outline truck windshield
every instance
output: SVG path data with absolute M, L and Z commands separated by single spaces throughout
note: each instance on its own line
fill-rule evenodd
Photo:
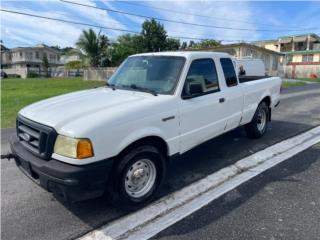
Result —
M 108 85 L 114 88 L 125 89 L 132 89 L 135 91 L 143 91 L 152 93 L 157 94 L 172 94 L 176 86 L 183 66 L 185 61 L 185 57 L 161 56 L 136 56 L 134 57 L 130 57 L 123 63 L 121 65 L 114 75 L 110 79 L 108 82 Z

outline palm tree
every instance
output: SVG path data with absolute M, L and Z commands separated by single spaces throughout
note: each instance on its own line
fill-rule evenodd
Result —
M 109 45 L 109 41 L 108 37 L 104 35 L 99 32 L 97 35 L 91 28 L 87 31 L 83 30 L 81 35 L 76 43 L 76 46 L 85 53 L 89 61 L 90 66 L 96 67 L 100 65 L 101 61 L 101 59 L 106 52 L 106 48 L 107 49 Z

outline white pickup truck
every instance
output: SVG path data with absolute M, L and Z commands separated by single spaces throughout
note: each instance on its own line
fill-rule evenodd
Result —
M 35 103 L 22 109 L 18 114 L 16 123 L 17 133 L 11 140 L 11 149 L 17 165 L 22 171 L 39 185 L 58 196 L 70 201 L 78 201 L 106 194 L 114 202 L 123 206 L 137 206 L 150 200 L 164 180 L 168 160 L 178 156 L 206 141 L 240 126 L 244 125 L 249 137 L 257 138 L 265 134 L 268 123 L 271 119 L 271 110 L 279 104 L 281 79 L 277 77 L 262 78 L 257 80 L 250 78 L 248 82 L 244 77 L 239 81 L 230 56 L 224 53 L 200 52 L 161 52 L 134 55 L 127 58 L 104 87 L 81 91 L 55 97 Z

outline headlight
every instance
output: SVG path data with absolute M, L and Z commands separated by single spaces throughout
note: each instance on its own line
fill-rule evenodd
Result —
M 80 159 L 86 158 L 94 156 L 93 148 L 90 140 L 88 139 L 79 139 L 67 137 L 62 135 L 58 135 L 55 144 L 54 149 L 54 153 L 64 156 L 73 158 Z

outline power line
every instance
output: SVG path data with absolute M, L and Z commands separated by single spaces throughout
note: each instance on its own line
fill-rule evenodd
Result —
M 240 20 L 236 20 L 225 18 L 208 16 L 195 13 L 191 13 L 174 10 L 166 8 L 151 6 L 134 2 L 122 1 L 116 1 L 116 3 L 121 3 L 136 6 L 141 6 L 146 8 L 150 8 L 157 9 L 163 11 L 170 12 L 183 15 L 195 16 L 198 17 L 214 19 L 219 20 L 232 22 L 253 24 L 252 22 Z M 305 31 L 310 30 L 310 28 L 306 29 L 291 27 L 280 25 L 257 23 L 253 23 L 255 24 L 263 26 L 275 27 L 289 29 L 294 30 L 298 30 Z
M 72 24 L 87 26 L 102 29 L 111 30 L 125 32 L 137 34 L 140 34 L 140 32 L 123 29 L 108 27 L 103 26 L 99 25 L 90 24 L 82 22 L 78 22 L 69 20 L 44 16 L 34 14 L 26 13 L 15 11 L 8 10 L 4 9 L 0 9 L 1 11 L 14 14 L 23 15 L 31 17 L 39 18 L 43 19 L 50 20 L 67 23 Z M 206 38 L 201 38 L 182 36 L 168 36 L 168 37 L 181 39 L 196 40 L 209 40 Z
M 216 38 L 213 36 L 209 36 L 205 38 L 202 37 L 198 35 L 196 37 L 193 32 L 188 32 L 174 31 L 170 30 L 170 33 L 174 33 L 179 35 L 184 35 L 186 34 L 194 36 L 195 37 L 182 37 L 185 38 L 196 40 L 206 40 L 212 39 Z M 53 12 L 57 15 L 59 15 L 63 17 L 79 17 L 73 14 L 72 15 L 60 12 Z M 236 39 L 238 40 L 229 39 L 227 40 L 216 40 L 216 41 L 233 42 L 238 42 L 243 41 L 243 40 Z M 167 36 L 170 37 L 174 38 L 178 38 L 180 37 L 171 36 Z M 138 32 L 137 30 L 136 32 Z
M 252 31 L 257 32 L 255 31 L 270 32 L 283 32 L 283 31 L 287 32 L 294 31 L 286 29 L 288 30 L 283 29 L 281 30 L 261 29 L 240 28 L 226 27 L 211 25 L 200 24 L 188 22 L 172 20 L 161 18 L 154 17 L 143 15 L 116 10 L 108 8 L 99 7 L 75 2 L 65 0 L 61 0 L 59 1 L 63 2 L 76 5 L 81 6 L 98 9 L 116 13 L 121 14 L 133 16 L 142 18 L 153 19 L 160 21 L 171 22 L 176 23 L 201 27 L 211 28 L 220 29 L 234 30 L 241 31 Z M 299 30 L 300 31 L 306 31 L 304 30 Z M 295 31 L 299 31 L 297 30 L 295 30 Z
M 56 21 L 68 23 L 72 24 L 81 25 L 98 28 L 110 30 L 121 31 L 123 32 L 134 33 L 138 34 L 140 32 L 137 32 L 129 30 L 116 28 L 100 26 L 98 25 L 90 24 L 82 22 L 78 22 L 69 20 L 67 20 L 56 18 L 44 16 L 21 12 L 8 10 L 4 9 L 0 9 L 1 11 L 15 14 L 22 15 L 39 18 Z

